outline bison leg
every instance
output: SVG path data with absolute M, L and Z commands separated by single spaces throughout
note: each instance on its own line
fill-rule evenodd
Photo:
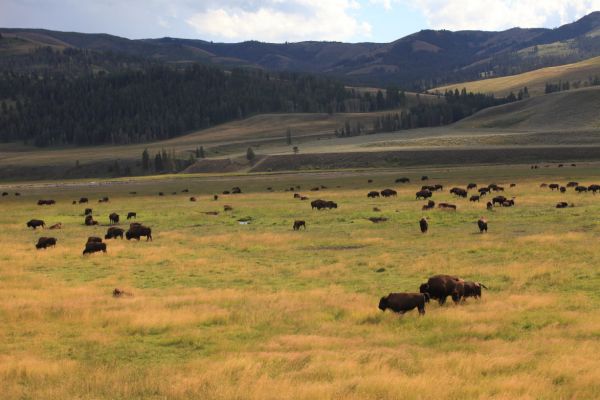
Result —
M 445 304 L 447 296 L 443 296 L 438 299 L 438 301 L 440 306 L 443 306 Z
M 424 304 L 420 305 L 419 304 L 418 309 L 419 315 L 421 316 L 425 315 L 425 308 Z

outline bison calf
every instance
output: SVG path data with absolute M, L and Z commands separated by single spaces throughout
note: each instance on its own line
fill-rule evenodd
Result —
M 396 313 L 403 314 L 416 308 L 421 316 L 425 314 L 425 303 L 429 303 L 429 295 L 421 293 L 391 293 L 387 296 L 381 298 L 378 307 L 383 311 L 389 309 Z

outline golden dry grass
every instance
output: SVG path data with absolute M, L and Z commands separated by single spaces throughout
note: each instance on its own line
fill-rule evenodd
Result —
M 554 193 L 539 188 L 539 182 L 579 180 L 588 184 L 600 179 L 596 168 L 546 169 L 534 172 L 525 167 L 415 171 L 407 173 L 415 183 L 397 188 L 392 181 L 406 172 L 360 174 L 305 174 L 216 181 L 197 179 L 137 183 L 138 196 L 127 196 L 128 187 L 22 188 L 22 198 L 0 198 L 0 383 L 2 398 L 87 399 L 431 399 L 592 399 L 600 389 L 598 366 L 600 316 L 598 239 L 600 227 L 596 220 L 600 207 L 599 196 Z M 430 304 L 423 318 L 412 312 L 402 317 L 377 310 L 378 298 L 392 291 L 416 291 L 420 283 L 433 273 L 451 273 L 488 284 L 482 301 L 468 300 L 463 306 Z M 108 212 L 138 211 L 140 221 L 154 227 L 154 242 L 108 241 L 108 253 L 81 257 L 86 236 L 101 235 L 107 226 L 91 228 L 81 225 L 83 206 L 69 204 L 71 198 L 111 196 L 110 204 L 91 204 L 99 221 L 106 225 Z M 518 184 L 504 195 L 516 197 L 518 207 L 485 212 L 485 205 L 450 198 L 446 189 L 472 181 Z M 413 200 L 421 172 L 447 187 L 434 200 L 458 203 L 458 213 L 430 211 L 430 234 L 420 235 L 417 224 L 423 202 Z M 341 208 L 330 212 L 310 211 L 310 205 L 281 190 L 291 184 L 328 186 L 324 191 L 302 193 L 337 201 Z M 62 231 L 27 232 L 23 223 L 33 216 L 65 223 Z M 388 187 L 399 189 L 399 198 L 367 200 L 366 191 Z M 59 237 L 57 248 L 36 252 L 32 245 L 41 234 Z M 184 195 L 157 197 L 156 191 L 187 187 L 200 201 L 191 204 Z M 209 194 L 240 184 L 245 193 L 213 201 Z M 474 222 L 482 214 L 490 220 L 490 233 L 478 235 Z M 38 197 L 56 198 L 58 205 L 46 209 L 34 205 Z M 208 217 L 203 211 L 222 210 L 223 203 L 233 205 L 234 213 Z M 293 219 L 306 219 L 309 229 L 299 232 L 290 230 Z M 134 293 L 117 300 L 110 295 L 115 286 Z M 563 198 L 577 207 L 558 211 L 552 206 Z M 365 219 L 379 213 L 390 221 L 375 225 Z M 239 225 L 235 220 L 250 215 L 251 225 Z M 274 186 L 275 193 L 264 192 L 265 186 Z

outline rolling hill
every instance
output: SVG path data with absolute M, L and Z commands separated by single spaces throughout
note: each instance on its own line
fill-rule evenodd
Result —
M 506 76 L 544 67 L 568 63 L 600 55 L 600 43 L 596 38 L 600 25 L 600 12 L 595 12 L 573 23 L 554 29 L 525 29 L 515 28 L 500 32 L 464 31 L 459 32 L 424 30 L 390 43 L 365 43 L 309 42 L 275 44 L 252 41 L 240 43 L 216 43 L 200 40 L 169 38 L 134 40 L 103 34 L 88 34 L 32 29 L 0 29 L 0 33 L 6 38 L 21 40 L 13 43 L 15 49 L 27 47 L 24 41 L 29 42 L 29 46 L 52 46 L 56 48 L 76 48 L 116 52 L 168 62 L 204 62 L 227 66 L 249 66 L 267 69 L 330 74 L 342 78 L 346 83 L 378 86 L 394 83 L 409 89 L 421 89 L 438 86 L 443 83 L 473 80 L 483 76 Z
M 545 87 L 546 83 L 569 82 L 586 82 L 589 78 L 593 78 L 600 75 L 600 57 L 596 57 L 579 62 L 557 66 L 544 68 L 516 75 L 461 83 L 439 87 L 429 91 L 442 93 L 449 89 L 452 90 L 466 88 L 469 92 L 490 93 L 503 97 L 507 95 L 511 92 L 516 93 L 521 89 L 527 87 L 531 96 L 541 95 L 545 93 Z

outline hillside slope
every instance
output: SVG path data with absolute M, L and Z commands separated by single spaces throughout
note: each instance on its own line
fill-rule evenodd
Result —
M 518 130 L 539 130 L 543 131 L 562 130 L 584 130 L 600 128 L 600 87 L 592 87 L 583 89 L 554 93 L 500 106 L 487 109 L 480 112 L 455 124 L 454 128 L 460 129 L 465 128 L 494 128 Z
M 564 65 L 544 68 L 516 75 L 462 83 L 439 87 L 431 90 L 430 92 L 439 92 L 443 93 L 447 90 L 452 90 L 466 88 L 468 92 L 481 93 L 492 93 L 499 97 L 503 97 L 507 95 L 511 92 L 516 93 L 522 88 L 527 87 L 531 96 L 542 95 L 545 91 L 545 87 L 546 83 L 571 82 L 581 81 L 582 83 L 587 81 L 591 77 L 600 76 L 600 56 L 575 63 Z

